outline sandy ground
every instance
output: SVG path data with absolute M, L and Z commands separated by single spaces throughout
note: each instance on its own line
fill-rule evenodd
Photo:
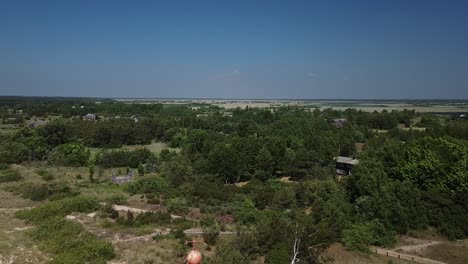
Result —
M 400 259 L 402 259 L 414 262 L 425 264 L 448 264 L 445 262 L 443 262 L 423 257 L 420 257 L 416 255 L 412 254 L 401 253 L 401 252 L 395 250 L 391 250 L 387 249 L 374 247 L 374 248 L 370 249 L 373 250 L 371 251 L 377 254 L 395 258 Z M 415 250 L 420 250 L 423 248 L 429 246 L 427 245 L 419 245 L 419 247 L 416 245 L 412 246 L 408 246 Z
M 17 211 L 21 209 L 30 208 L 36 204 L 36 203 L 26 200 L 7 192 L 0 190 L 0 264 L 23 264 L 32 263 L 37 264 L 46 263 L 49 257 L 38 249 L 34 242 L 30 238 L 27 234 L 27 230 L 31 228 L 31 226 L 27 225 L 24 221 L 17 219 L 14 214 Z

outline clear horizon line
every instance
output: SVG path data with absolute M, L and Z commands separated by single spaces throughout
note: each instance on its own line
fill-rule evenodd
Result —
M 12 97 L 27 98 L 49 98 L 92 99 L 113 99 L 146 100 L 232 100 L 239 101 L 252 100 L 271 101 L 275 100 L 292 101 L 468 101 L 468 98 L 462 98 L 464 99 L 456 98 L 458 99 L 452 98 L 262 98 L 248 97 L 244 98 L 224 97 L 118 97 L 96 96 L 61 96 L 39 95 L 0 95 L 0 98 Z

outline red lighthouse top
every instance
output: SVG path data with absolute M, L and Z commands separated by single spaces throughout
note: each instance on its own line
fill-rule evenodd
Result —
M 194 249 L 188 253 L 186 260 L 187 259 L 187 264 L 200 264 L 202 259 L 201 254 L 200 252 Z
M 193 249 L 189 252 L 186 258 L 186 260 L 187 264 L 200 264 L 202 259 L 201 253 L 197 250 L 195 248 L 195 243 L 201 243 L 201 241 L 191 240 L 193 241 L 185 241 L 185 244 L 192 243 L 192 245 Z

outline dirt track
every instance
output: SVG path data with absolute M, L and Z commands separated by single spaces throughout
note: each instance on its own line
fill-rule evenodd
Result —
M 117 211 L 129 211 L 133 213 L 137 213 L 152 212 L 156 212 L 154 211 L 148 210 L 131 207 L 120 205 L 113 205 L 113 209 Z M 181 219 L 184 217 L 177 215 L 171 214 L 171 219 Z M 187 217 L 185 217 L 185 219 L 194 221 L 198 221 L 198 220 Z
M 372 250 L 374 252 L 381 255 L 384 255 L 401 259 L 413 261 L 418 263 L 431 264 L 447 264 L 447 263 L 430 259 L 428 258 L 424 258 L 419 256 L 402 253 L 392 250 L 381 248 L 374 247 Z
M 35 207 L 22 207 L 20 208 L 0 208 L 0 212 L 13 212 L 13 213 L 20 210 L 27 209 L 31 209 Z

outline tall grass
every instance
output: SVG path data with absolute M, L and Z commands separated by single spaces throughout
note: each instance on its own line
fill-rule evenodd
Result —
M 13 170 L 10 169 L 0 170 L 0 183 L 9 182 L 19 181 L 23 179 L 23 177 L 17 172 Z

